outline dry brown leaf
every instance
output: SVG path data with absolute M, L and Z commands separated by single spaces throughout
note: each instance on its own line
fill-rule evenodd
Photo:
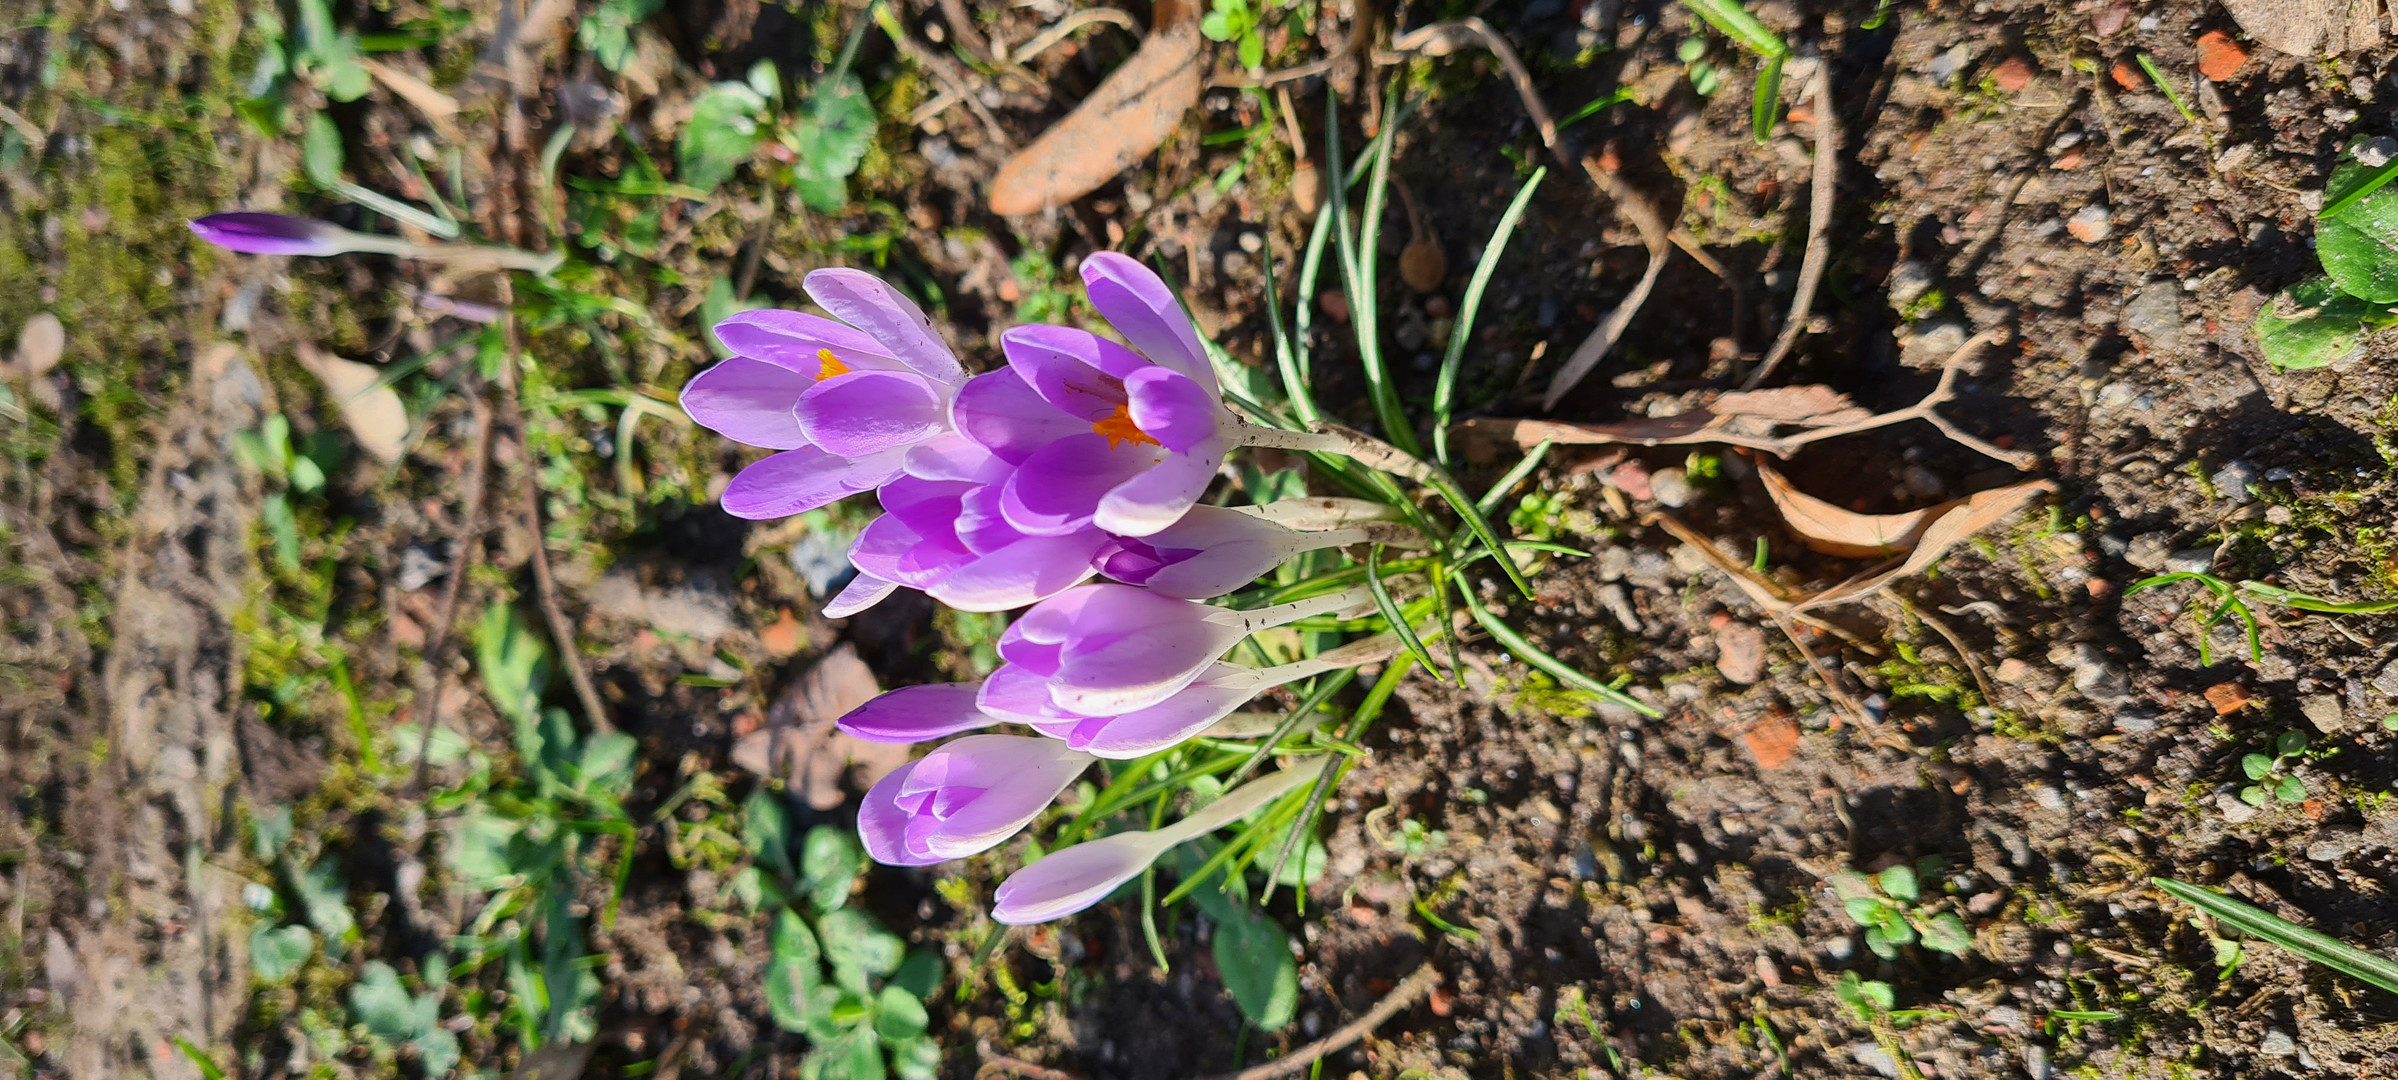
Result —
M 1820 384 L 1806 384 L 1747 391 L 1728 391 L 1709 403 L 1708 410 L 1732 421 L 1753 420 L 1810 427 L 1825 427 L 1868 419 L 1873 413 L 1849 399 L 1846 395 Z
M 2308 58 L 2344 53 L 2376 45 L 2380 38 L 2378 22 L 2383 0 L 2224 0 L 2224 7 L 2247 34 L 2264 45 L 2286 54 Z
M 1768 464 L 1757 462 L 1759 477 L 1790 531 L 1812 550 L 1829 555 L 1853 558 L 1880 558 L 1911 550 L 1931 523 L 1957 505 L 1955 501 L 1898 514 L 1880 515 L 1855 513 L 1801 492 Z
M 1161 21 L 1132 57 L 1119 66 L 1072 112 L 1006 161 L 992 182 L 989 199 L 991 211 L 1004 215 L 1026 214 L 1067 203 L 1103 185 L 1155 150 L 1198 102 L 1202 84 L 1202 39 L 1195 21 L 1183 20 L 1168 25 Z
M 1912 554 L 1900 566 L 1841 584 L 1798 604 L 1795 610 L 1801 611 L 1864 599 L 1898 580 L 1921 573 L 1959 543 L 2013 514 L 2037 495 L 2053 491 L 2055 486 L 2044 479 L 1976 493 L 1941 516 L 1923 531 Z
M 427 119 L 439 126 L 446 126 L 459 112 L 460 107 L 455 99 L 408 72 L 376 60 L 363 60 L 363 64 L 373 76 Z
M 853 764 L 859 769 L 862 786 L 869 786 L 910 759 L 907 745 L 867 742 L 837 731 L 835 721 L 881 692 L 875 675 L 846 641 L 805 672 L 774 705 L 762 727 L 736 740 L 731 757 L 736 765 L 758 774 L 783 777 L 791 793 L 819 811 L 837 809 L 846 798 L 841 779 Z
M 398 394 L 388 386 L 377 384 L 381 372 L 373 366 L 333 356 L 303 342 L 294 352 L 299 362 L 325 385 L 327 392 L 362 449 L 384 463 L 395 463 L 405 455 L 408 417 Z

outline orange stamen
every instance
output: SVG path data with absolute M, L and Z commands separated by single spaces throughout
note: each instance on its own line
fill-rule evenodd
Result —
M 1127 441 L 1154 446 L 1162 445 L 1159 441 L 1139 428 L 1130 417 L 1128 405 L 1118 405 L 1112 415 L 1093 423 L 1093 431 L 1108 438 L 1112 450 Z
M 849 373 L 852 369 L 838 360 L 831 350 L 820 348 L 818 354 L 820 365 L 816 378 L 820 381 Z

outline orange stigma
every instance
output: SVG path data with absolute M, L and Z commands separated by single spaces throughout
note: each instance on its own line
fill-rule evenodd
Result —
M 1118 405 L 1113 414 L 1093 424 L 1093 431 L 1106 437 L 1112 450 L 1127 441 L 1154 446 L 1162 445 L 1159 441 L 1140 429 L 1130 417 L 1128 405 Z
M 820 381 L 848 373 L 852 370 L 838 359 L 830 349 L 820 348 L 817 355 L 821 365 L 815 379 Z

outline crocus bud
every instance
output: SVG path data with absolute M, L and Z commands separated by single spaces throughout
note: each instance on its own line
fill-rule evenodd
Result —
M 1278 772 L 1255 779 L 1170 826 L 1158 830 L 1121 833 L 1089 841 L 1053 853 L 1009 876 L 996 890 L 992 918 L 1013 926 L 1055 920 L 1088 908 L 1137 875 L 1172 847 L 1223 827 L 1318 776 L 1312 764 L 1321 759 L 1304 759 Z
M 919 866 L 969 856 L 997 845 L 1024 827 L 1059 795 L 1093 759 L 1052 739 L 1002 735 L 972 735 L 950 741 L 883 778 L 869 791 L 860 808 L 858 826 L 863 845 L 873 858 L 888 865 Z
M 1422 542 L 1419 534 L 1394 523 L 1303 533 L 1251 512 L 1258 508 L 1224 508 L 1194 505 L 1177 523 L 1146 537 L 1111 536 L 1092 563 L 1106 577 L 1171 596 L 1197 600 L 1226 595 L 1245 586 L 1301 552 L 1365 542 Z
M 355 249 L 350 241 L 358 235 L 326 222 L 286 215 L 258 212 L 223 212 L 188 221 L 191 231 L 210 244 L 236 252 L 265 255 L 297 255 L 324 256 L 338 254 Z
M 1041 680 L 1057 708 L 1079 715 L 1120 715 L 1159 704 L 1200 677 L 1218 657 L 1245 636 L 1260 630 L 1367 602 L 1369 595 L 1363 589 L 1250 611 L 1213 607 L 1118 584 L 1096 583 L 1070 589 L 1032 607 L 1003 634 L 996 649 L 1006 662 Z

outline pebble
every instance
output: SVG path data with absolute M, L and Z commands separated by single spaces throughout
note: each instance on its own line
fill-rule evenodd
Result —
M 2270 1029 L 2258 1045 L 2259 1054 L 2271 1057 L 2287 1057 L 2295 1054 L 2298 1048 L 2294 1039 L 2287 1033 L 2276 1028 Z
M 1963 323 L 1953 320 L 1943 320 L 1923 325 L 1901 348 L 1901 362 L 1904 366 L 1928 369 L 1939 367 L 1967 341 L 1971 333 Z
M 1718 650 L 1717 669 L 1728 681 L 1744 685 L 1756 684 L 1764 676 L 1766 657 L 1766 640 L 1763 630 L 1756 625 L 1736 622 L 1717 631 L 1714 636 Z
M 2131 8 L 2124 4 L 2116 4 L 2099 10 L 2093 17 L 2093 30 L 2096 36 L 2102 38 L 2109 37 L 2121 31 L 2130 20 Z
M 1972 56 L 1969 46 L 1960 42 L 1935 56 L 1925 67 L 1925 74 L 1934 82 L 1944 84 L 1967 66 Z
M 31 317 L 21 330 L 15 353 L 15 364 L 27 377 L 39 379 L 57 365 L 65 352 L 66 338 L 61 320 L 54 313 L 42 312 Z
M 2116 715 L 2112 724 L 2116 731 L 2128 734 L 2141 734 L 2153 731 L 2159 726 L 2157 714 L 2146 710 L 2127 710 Z
M 2394 157 L 2398 157 L 2398 140 L 2388 136 L 2375 136 L 2359 144 L 2354 153 L 2355 158 L 2359 164 L 2372 168 L 2378 168 L 2386 164 Z
M 1847 1050 L 1856 1061 L 1884 1077 L 1897 1078 L 1902 1075 L 1898 1064 L 1889 1053 L 1873 1042 L 1861 1042 L 1851 1045 Z
M 2215 548 L 2190 548 L 2176 551 L 2169 556 L 2164 566 L 2166 572 L 2181 573 L 2204 573 L 2209 571 L 2214 564 Z
M 2118 320 L 2123 329 L 2142 335 L 2154 349 L 2169 350 L 2178 345 L 2183 329 L 2180 288 L 2172 282 L 2158 281 L 2145 287 L 2123 306 Z
M 2230 792 L 2225 792 L 2216 796 L 2216 804 L 2228 823 L 2235 825 L 2248 823 L 2260 815 L 2261 809 L 2249 805 Z
M 2305 856 L 2312 861 L 2326 863 L 2335 862 L 2353 853 L 2364 846 L 2365 838 L 2362 830 L 2352 827 L 2336 826 L 2322 829 L 2305 849 Z
M 2041 784 L 2030 787 L 2030 793 L 2034 802 L 2046 809 L 2053 811 L 2064 811 L 2067 806 L 2063 793 L 2052 786 Z
M 2043 1045 L 2033 1042 L 2025 1042 L 2021 1051 L 2027 1073 L 2031 1080 L 2051 1080 L 2054 1070 L 2048 1049 Z
M 1684 469 L 1668 467 L 1652 473 L 1650 479 L 1651 495 L 1658 503 L 1669 508 L 1680 508 L 1689 504 L 1696 496 L 1696 491 L 1689 482 Z
M 2169 534 L 2163 531 L 2156 531 L 2132 537 L 2122 558 L 2137 569 L 2156 572 L 2164 569 L 2172 555 Z
M 1251 254 L 1255 254 L 1262 250 L 1265 241 L 1262 235 L 1256 232 L 1243 232 L 1238 237 L 1238 244 L 1242 250 Z
M 2108 662 L 2104 652 L 2093 644 L 2085 642 L 2072 645 L 2061 645 L 2049 652 L 2048 661 L 2071 670 L 2073 686 L 2093 703 L 2101 705 L 2118 705 L 2129 700 L 2131 696 L 2126 675 L 2121 669 Z
M 2076 212 L 2066 223 L 2066 230 L 2076 238 L 2088 243 L 2103 242 L 2111 233 L 2111 212 L 2107 206 L 2095 204 Z
M 2236 460 L 2226 464 L 2212 475 L 2211 481 L 2221 496 L 2236 506 L 2247 504 L 2255 499 L 2249 489 L 2261 479 L 2260 470 L 2252 464 Z
M 2345 712 L 2338 696 L 2333 694 L 2313 694 L 2300 698 L 2300 712 L 2319 732 L 2326 735 L 2336 735 L 2346 727 Z
M 1903 311 L 1927 294 L 1935 284 L 1934 274 L 1930 267 L 1921 260 L 1910 259 L 1899 262 L 1891 271 L 1887 285 L 1889 302 L 1894 310 Z
M 2196 39 L 2199 72 L 2207 79 L 2220 82 L 2237 72 L 2249 59 L 2249 53 L 2229 35 L 2220 30 L 2211 30 Z
M 2385 696 L 2398 699 L 2398 661 L 2394 661 L 2372 680 L 2371 685 Z
M 447 563 L 431 545 L 415 544 L 403 550 L 400 565 L 395 584 L 404 592 L 414 592 L 423 588 L 445 575 Z

